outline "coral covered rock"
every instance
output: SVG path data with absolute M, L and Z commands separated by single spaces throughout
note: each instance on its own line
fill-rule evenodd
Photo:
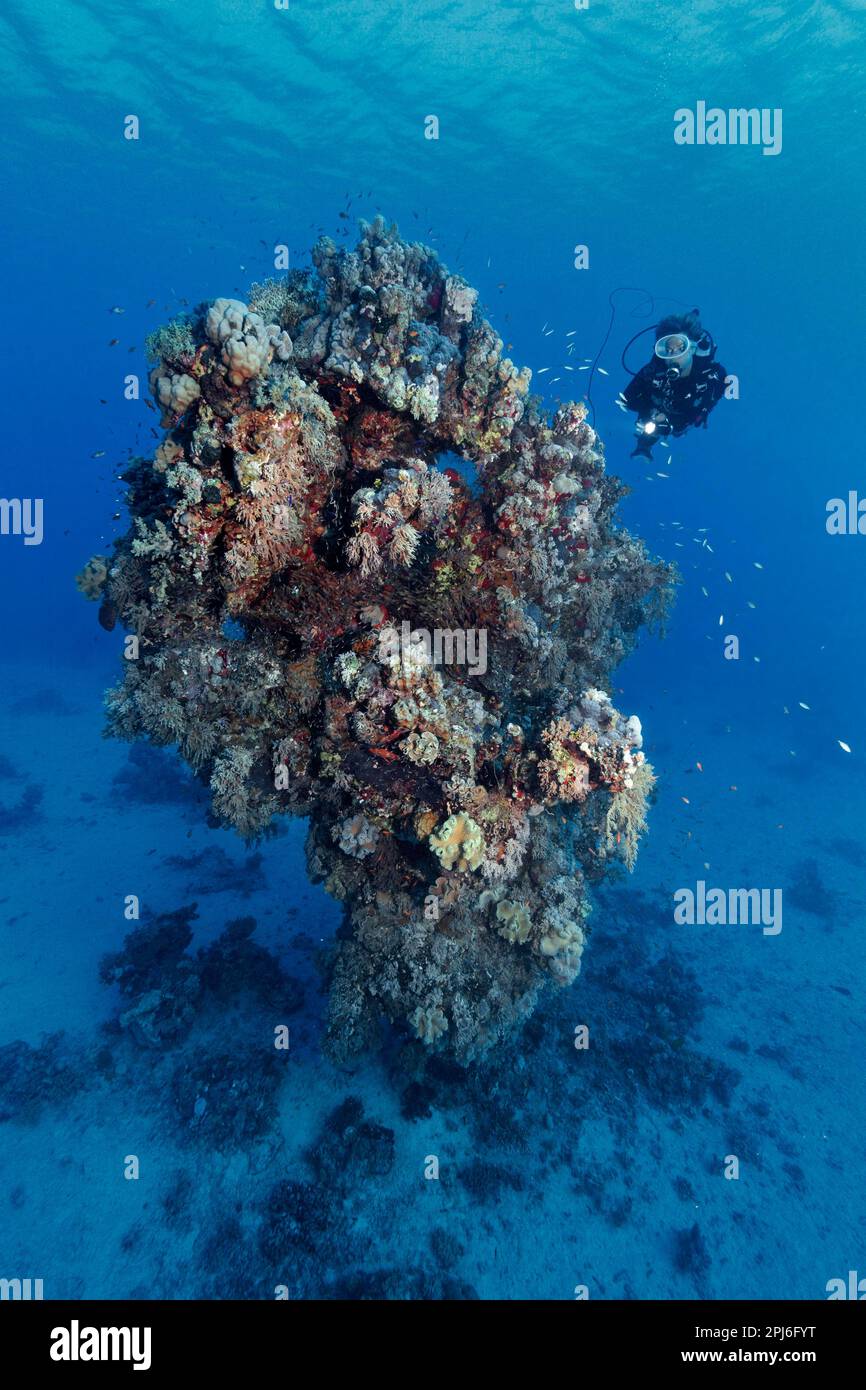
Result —
M 530 1013 L 544 985 L 569 983 L 579 970 L 588 912 L 585 882 L 619 860 L 632 865 L 653 775 L 642 754 L 640 722 L 617 713 L 604 690 L 642 625 L 663 619 L 674 574 L 615 522 L 616 505 L 626 489 L 604 471 L 602 449 L 579 404 L 565 404 L 549 419 L 478 306 L 476 292 L 421 243 L 406 243 L 378 218 L 349 252 L 324 237 L 313 251 L 313 269 L 253 287 L 247 304 L 223 297 L 152 335 L 153 387 L 168 430 L 153 459 L 134 459 L 125 475 L 132 526 L 108 560 L 100 611 L 139 635 L 139 652 L 108 699 L 110 732 L 177 747 L 212 794 L 213 815 L 253 840 L 283 814 L 309 817 L 308 868 L 346 907 L 331 978 L 330 1048 L 341 1057 L 375 1040 L 383 1018 L 464 1061 L 477 1057 Z

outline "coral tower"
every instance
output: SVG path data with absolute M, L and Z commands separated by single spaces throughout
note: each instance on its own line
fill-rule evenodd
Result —
M 325 237 L 313 251 L 314 268 L 252 287 L 248 304 L 223 297 L 152 335 L 152 387 L 167 434 L 151 460 L 135 459 L 125 475 L 132 526 L 108 558 L 94 557 L 81 582 L 109 629 L 117 620 L 138 637 L 138 653 L 107 700 L 111 732 L 177 747 L 212 791 L 214 816 L 254 839 L 283 814 L 309 817 L 308 869 L 346 908 L 332 974 L 329 1046 L 341 1057 L 375 1041 L 384 1017 L 465 1062 L 480 1055 L 530 1013 L 545 983 L 569 984 L 579 972 L 588 910 L 585 883 L 618 861 L 632 867 L 653 778 L 641 751 L 640 722 L 617 713 L 603 688 L 643 624 L 663 618 L 674 575 L 613 521 L 623 486 L 605 474 L 601 448 L 581 405 L 565 404 L 550 421 L 477 307 L 477 293 L 422 244 L 409 244 L 378 218 L 349 253 Z M 407 623 L 413 634 L 445 633 L 446 661 L 436 663 L 430 642 L 394 640 Z M 461 662 L 461 634 L 485 634 L 485 662 Z

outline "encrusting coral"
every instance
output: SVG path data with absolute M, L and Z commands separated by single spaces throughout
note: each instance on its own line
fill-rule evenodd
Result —
M 476 291 L 441 265 L 436 253 L 376 219 L 350 252 L 323 238 L 313 251 L 313 268 L 253 287 L 249 304 L 221 298 L 151 336 L 152 384 L 167 432 L 153 459 L 134 459 L 125 474 L 133 528 L 115 544 L 104 583 L 95 560 L 80 586 L 99 593 L 103 625 L 117 621 L 139 637 L 137 652 L 107 700 L 110 733 L 176 746 L 212 791 L 214 816 L 255 839 L 282 813 L 308 817 L 309 872 L 346 906 L 332 971 L 329 1045 L 344 1057 L 375 1040 L 383 1017 L 464 1061 L 480 1055 L 530 1013 L 545 983 L 567 984 L 579 971 L 588 911 L 586 884 L 618 859 L 632 866 L 653 776 L 642 755 L 640 723 L 617 713 L 603 689 L 642 625 L 663 619 L 675 575 L 614 521 L 625 487 L 604 472 L 602 449 L 579 404 L 562 404 L 550 419 L 478 309 Z M 483 633 L 485 660 L 460 660 Z M 399 640 L 407 629 L 428 640 Z

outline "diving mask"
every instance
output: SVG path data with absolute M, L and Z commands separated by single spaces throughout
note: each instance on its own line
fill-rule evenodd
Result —
M 659 338 L 655 345 L 655 356 L 668 365 L 681 368 L 687 365 L 693 355 L 709 356 L 713 349 L 712 339 L 709 333 L 705 333 L 696 341 L 691 340 L 686 333 L 674 332 Z

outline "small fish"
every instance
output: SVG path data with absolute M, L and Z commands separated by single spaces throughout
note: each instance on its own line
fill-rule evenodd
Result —
M 798 702 L 800 708 L 809 711 L 811 707 L 803 701 Z
M 725 571 L 724 574 L 725 579 L 730 583 L 733 583 L 732 578 L 729 572 Z
M 696 761 L 696 766 L 697 770 L 703 773 L 703 769 L 702 765 L 700 761 Z
M 668 478 L 670 475 L 665 472 L 658 471 L 656 476 L 664 478 Z
M 567 337 L 571 337 L 575 335 L 577 330 L 572 330 L 567 332 L 565 336 Z
M 115 338 L 111 340 L 110 340 L 108 345 L 110 346 L 114 346 L 118 344 L 119 343 L 119 339 Z
M 701 586 L 701 591 L 704 596 L 709 597 L 707 589 L 703 586 Z
M 722 626 L 724 623 L 724 615 L 722 614 L 719 619 L 719 626 Z
M 598 369 L 600 375 L 608 376 L 609 372 L 605 369 L 604 369 L 600 367 Z
M 124 313 L 125 309 L 119 306 L 112 306 L 109 311 L 111 313 L 116 315 L 120 315 Z
M 106 450 L 99 450 L 92 453 L 90 457 L 93 459 L 97 459 L 105 456 Z
M 760 663 L 760 657 L 754 655 L 753 659 L 756 663 Z
M 836 740 L 839 746 L 843 751 L 850 754 L 852 751 L 851 747 L 845 742 L 840 740 Z
M 580 366 L 579 368 L 578 366 L 578 371 L 583 372 L 589 370 L 588 366 Z
M 755 568 L 761 570 L 764 568 L 763 564 L 759 562 L 753 562 Z
M 539 375 L 543 374 L 549 371 L 550 369 L 546 367 L 545 368 L 539 369 L 537 373 Z
M 731 792 L 735 792 L 739 789 L 738 788 L 736 784 L 729 785 L 729 789 Z
M 751 609 L 755 610 L 757 606 L 757 605 L 751 601 L 747 601 L 747 606 Z
M 685 796 L 681 796 L 681 800 L 686 804 L 689 805 L 690 803 L 689 799 Z

